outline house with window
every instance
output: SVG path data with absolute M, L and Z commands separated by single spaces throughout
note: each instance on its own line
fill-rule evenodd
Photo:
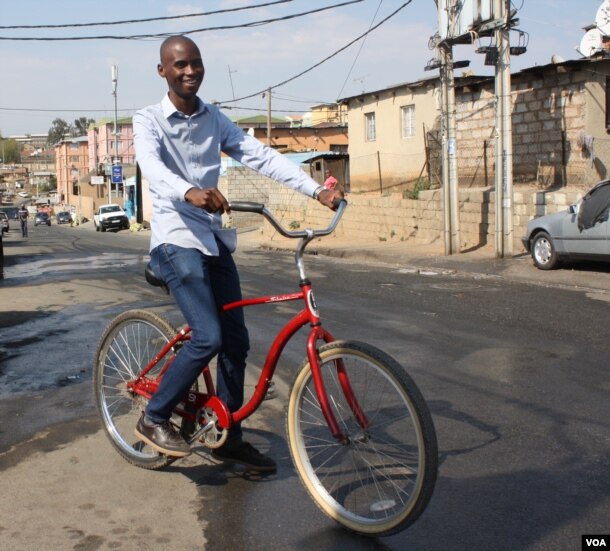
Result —
M 515 184 L 534 184 L 543 190 L 567 186 L 586 188 L 610 175 L 610 58 L 599 57 L 565 61 L 527 68 L 511 75 L 513 178 Z M 458 178 L 460 187 L 493 186 L 495 151 L 495 98 L 493 77 L 478 79 L 456 87 L 456 129 Z
M 514 184 L 533 184 L 545 189 L 570 185 L 585 188 L 600 180 L 610 177 L 610 59 L 602 56 L 561 62 L 527 68 L 511 75 L 513 166 Z M 390 192 L 404 190 L 423 177 L 429 179 L 432 188 L 440 186 L 441 133 L 440 128 L 440 79 L 435 78 L 402 84 L 342 99 L 348 109 L 351 190 Z M 455 79 L 457 176 L 460 188 L 493 187 L 495 179 L 495 80 L 488 76 L 462 76 Z
M 411 187 L 423 173 L 427 162 L 426 150 L 427 132 L 438 124 L 440 101 L 439 79 L 435 77 L 408 83 L 404 83 L 367 93 L 363 93 L 338 100 L 346 106 L 349 132 L 350 179 L 352 191 L 375 191 L 386 192 L 399 191 Z
M 323 123 L 332 123 L 339 126 L 345 126 L 347 123 L 347 112 L 346 105 L 342 103 L 325 103 L 312 106 L 309 113 L 307 124 L 314 126 Z
M 135 165 L 135 152 L 133 144 L 133 126 L 131 116 L 117 119 L 116 133 L 113 119 L 101 119 L 90 125 L 88 129 L 89 149 L 89 160 L 90 170 L 102 175 L 115 161 L 122 165 Z
M 347 124 L 327 113 L 327 117 L 318 116 L 315 124 L 311 124 L 311 117 L 301 117 L 297 125 L 295 120 L 288 117 L 284 118 L 274 117 L 270 119 L 271 127 L 268 131 L 268 118 L 263 115 L 234 119 L 235 124 L 259 140 L 282 153 L 294 153 L 314 151 L 327 152 L 347 152 L 348 138 Z
M 77 205 L 79 196 L 83 196 L 80 189 L 80 178 L 89 173 L 88 140 L 86 136 L 67 138 L 55 145 L 55 171 L 57 179 L 57 187 L 58 201 L 62 204 L 71 205 L 69 204 Z

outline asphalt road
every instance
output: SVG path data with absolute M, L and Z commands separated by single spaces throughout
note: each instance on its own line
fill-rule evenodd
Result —
M 606 290 L 491 275 L 480 269 L 473 273 L 373 264 L 318 256 L 307 260 L 324 323 L 336 336 L 370 341 L 393 355 L 416 380 L 429 404 L 438 433 L 440 456 L 439 480 L 429 508 L 414 526 L 391 538 L 369 540 L 350 534 L 321 515 L 302 489 L 291 464 L 285 439 L 283 413 L 291 379 L 304 357 L 300 340 L 287 347 L 277 380 L 278 398 L 267 402 L 247 424 L 249 438 L 279 461 L 278 475 L 256 479 L 210 461 L 203 449 L 162 472 L 147 472 L 122 462 L 101 433 L 92 405 L 90 382 L 92 356 L 104 325 L 117 313 L 132 307 L 152 307 L 177 324 L 180 319 L 170 300 L 142 282 L 141 271 L 146 257 L 147 235 L 96 234 L 84 228 L 32 228 L 28 244 L 9 236 L 5 253 L 14 254 L 0 288 L 0 475 L 3 492 L 0 519 L 0 549 L 33 549 L 41 546 L 41 533 L 47 549 L 339 549 L 365 550 L 580 549 L 580 534 L 609 533 L 610 525 L 608 360 L 610 349 L 605 329 L 610 296 Z M 237 254 L 245 294 L 268 294 L 292 290 L 292 255 L 245 247 Z M 291 306 L 252 307 L 247 313 L 253 343 L 267 342 Z M 253 375 L 263 360 L 263 349 L 254 345 L 250 360 Z

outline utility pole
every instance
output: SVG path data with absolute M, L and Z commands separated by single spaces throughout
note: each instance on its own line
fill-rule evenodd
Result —
M 450 207 L 449 211 L 450 225 L 450 249 L 449 254 L 460 253 L 459 203 L 459 189 L 457 173 L 457 154 L 456 123 L 455 87 L 453 61 L 453 49 L 450 45 L 446 51 L 446 60 L 447 100 L 446 110 L 447 124 L 447 151 L 449 176 L 448 181 L 449 187 Z
M 451 199 L 449 187 L 449 166 L 448 143 L 448 127 L 447 108 L 448 84 L 446 74 L 447 59 L 445 47 L 439 45 L 440 63 L 441 112 L 441 180 L 442 189 L 441 200 L 443 215 L 443 228 L 444 252 L 447 256 L 451 254 L 451 222 L 450 211 Z
M 236 73 L 238 71 L 236 70 L 231 71 L 230 65 L 228 65 L 228 71 L 230 82 L 231 89 L 232 93 L 232 98 L 234 102 L 235 100 L 235 95 L 232 77 L 232 73 Z M 235 115 L 237 115 L 237 111 L 235 111 Z M 235 106 L 232 107 L 235 108 Z
M 271 89 L 270 87 L 267 91 L 267 145 L 271 147 Z
M 494 31 L 497 53 L 495 76 L 496 106 L 496 132 L 495 207 L 496 215 L 495 234 L 496 256 L 500 258 L 507 256 L 512 256 L 514 247 L 513 230 L 513 174 L 512 165 L 513 161 L 512 140 L 512 116 L 510 61 L 510 0 L 495 0 L 494 7 L 496 18 L 502 20 L 503 24 Z
M 460 253 L 459 202 L 459 184 L 457 174 L 456 108 L 455 101 L 455 87 L 453 49 L 451 40 L 446 40 L 437 45 L 440 55 L 440 69 L 442 116 L 442 181 L 443 191 L 442 195 L 445 255 Z M 448 10 L 449 27 L 453 29 L 456 13 L 456 7 L 453 2 Z
M 117 96 L 118 74 L 118 65 L 113 65 L 111 70 L 112 78 L 112 93 L 114 97 L 114 127 L 113 131 L 114 139 L 114 145 L 115 155 L 113 159 L 112 165 L 119 164 L 118 151 L 117 128 Z M 108 187 L 108 204 L 111 204 L 111 189 L 113 181 L 113 176 L 111 175 Z M 118 188 L 117 190 L 117 197 L 118 195 Z

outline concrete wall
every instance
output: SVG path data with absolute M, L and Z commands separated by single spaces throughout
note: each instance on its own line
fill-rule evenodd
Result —
M 399 194 L 353 193 L 348 196 L 349 207 L 335 233 L 339 237 L 350 237 L 357 241 L 394 242 L 412 241 L 418 243 L 443 243 L 443 215 L 441 190 L 420 191 L 418 199 L 405 199 Z M 229 200 L 245 200 L 263 203 L 289 228 L 325 227 L 333 215 L 317 202 L 246 168 L 230 168 L 227 178 L 222 179 L 220 189 Z M 466 250 L 494 243 L 495 223 L 495 193 L 491 187 L 460 189 L 460 208 L 459 213 L 461 250 Z M 514 252 L 522 251 L 521 237 L 525 234 L 527 222 L 532 218 L 565 209 L 584 195 L 581 189 L 564 189 L 560 191 L 546 191 L 524 190 L 514 192 Z M 225 219 L 225 225 L 240 228 L 260 227 L 263 223 L 261 216 L 242 213 L 233 213 Z M 262 230 L 270 240 L 278 237 L 272 227 L 266 224 Z
M 610 73 L 610 60 L 585 61 L 531 68 L 512 75 L 513 170 L 515 183 L 535 183 L 544 189 L 561 186 L 588 187 L 607 177 L 610 170 L 610 137 L 606 128 L 606 79 Z M 495 101 L 492 80 L 475 87 L 470 86 L 457 92 L 457 156 L 459 184 L 463 187 L 493 184 L 495 157 Z
M 356 241 L 435 243 L 443 243 L 443 215 L 440 190 L 419 192 L 419 199 L 402 199 L 399 195 L 381 196 L 369 194 L 349 194 L 348 199 L 349 206 L 336 232 L 337 237 L 351 236 Z M 495 192 L 490 188 L 460 190 L 460 238 L 462 251 L 494 243 L 495 223 Z M 536 191 L 522 191 L 514 193 L 514 252 L 524 251 L 520 238 L 525 235 L 527 222 L 534 217 L 563 210 L 580 198 L 584 193 L 579 190 L 564 190 L 560 192 Z M 268 204 L 271 211 L 278 214 L 286 225 L 294 224 L 303 227 L 325 227 L 332 216 L 328 210 L 310 199 L 287 189 L 274 189 L 269 194 Z M 264 232 L 268 238 L 273 239 L 276 233 L 271 226 L 265 225 Z
M 580 144 L 585 133 L 593 133 L 599 125 L 592 122 L 604 116 L 599 112 L 598 99 L 590 94 L 589 90 L 596 87 L 585 82 L 591 80 L 591 75 L 580 70 L 557 72 L 547 66 L 542 73 L 530 71 L 514 75 L 512 97 L 513 153 L 513 170 L 515 182 L 540 183 L 543 187 L 564 186 L 568 183 L 590 184 L 600 178 L 595 173 L 589 174 L 587 165 L 588 155 L 584 156 Z M 485 185 L 493 176 L 495 161 L 495 100 L 492 82 L 479 90 L 461 91 L 457 96 L 457 157 L 459 184 L 464 187 Z M 589 112 L 596 112 L 595 117 L 590 117 L 589 128 L 587 121 Z

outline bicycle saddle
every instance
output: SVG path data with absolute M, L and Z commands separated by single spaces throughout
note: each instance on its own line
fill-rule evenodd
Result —
M 163 280 L 159 279 L 155 274 L 152 268 L 150 263 L 147 263 L 145 270 L 145 278 L 148 283 L 153 286 L 157 287 L 161 287 L 168 296 L 170 293 L 169 289 Z

